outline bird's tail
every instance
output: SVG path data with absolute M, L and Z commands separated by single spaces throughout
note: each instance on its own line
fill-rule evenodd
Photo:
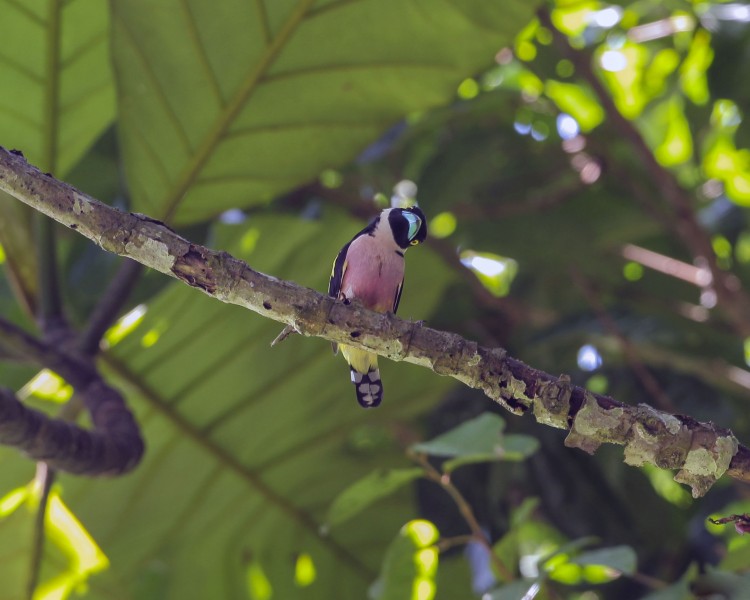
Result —
M 349 364 L 351 373 L 351 380 L 354 385 L 358 402 L 364 408 L 375 408 L 382 402 L 383 389 L 378 366 L 378 355 L 346 345 L 340 345 L 340 351 Z
M 380 405 L 382 400 L 383 390 L 379 369 L 375 368 L 365 373 L 361 373 L 350 366 L 351 375 L 351 379 L 354 386 L 358 402 L 363 408 L 374 408 Z

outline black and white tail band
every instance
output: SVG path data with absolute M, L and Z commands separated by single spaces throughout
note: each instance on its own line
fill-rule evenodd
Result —
M 358 402 L 364 408 L 373 408 L 378 406 L 382 402 L 383 389 L 379 369 L 370 370 L 367 374 L 363 374 L 351 368 L 351 380 L 354 385 Z

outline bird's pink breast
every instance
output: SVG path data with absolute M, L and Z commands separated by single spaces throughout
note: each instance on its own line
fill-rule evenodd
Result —
M 364 235 L 354 240 L 350 246 L 347 255 L 347 267 L 342 280 L 341 291 L 346 298 L 351 299 L 355 298 L 365 306 L 374 310 L 382 312 L 392 310 L 397 290 L 404 277 L 404 258 L 398 254 L 394 248 L 382 248 L 372 236 Z

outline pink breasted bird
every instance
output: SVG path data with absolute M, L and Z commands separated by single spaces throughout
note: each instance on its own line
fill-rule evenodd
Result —
M 417 206 L 406 208 L 394 208 L 386 209 L 341 249 L 334 262 L 328 290 L 330 296 L 345 301 L 355 300 L 370 309 L 380 312 L 397 311 L 404 282 L 404 254 L 407 249 L 424 241 L 427 233 L 427 222 L 424 214 Z M 383 388 L 378 367 L 377 355 L 345 345 L 340 345 L 342 354 L 349 364 L 358 402 L 364 408 L 376 408 L 382 402 Z M 334 354 L 339 348 L 333 344 Z

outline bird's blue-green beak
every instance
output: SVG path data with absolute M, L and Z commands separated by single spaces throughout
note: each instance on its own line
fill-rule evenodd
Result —
M 409 225 L 408 234 L 408 239 L 409 241 L 413 240 L 416 236 L 420 229 L 422 224 L 422 220 L 415 214 L 410 212 L 402 212 L 403 215 L 407 221 Z

